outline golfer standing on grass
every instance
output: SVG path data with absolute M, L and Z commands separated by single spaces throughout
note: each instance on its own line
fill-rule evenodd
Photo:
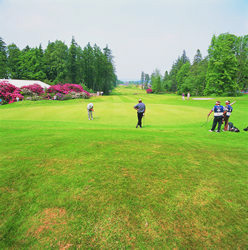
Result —
M 213 124 L 211 130 L 209 130 L 209 132 L 213 132 L 218 122 L 218 128 L 216 132 L 220 132 L 222 123 L 223 116 L 224 110 L 224 108 L 221 104 L 220 106 L 220 101 L 217 101 L 216 104 L 210 112 L 209 111 L 208 118 L 213 111 L 214 113 L 214 117 Z
M 92 112 L 94 111 L 93 106 L 93 105 L 94 104 L 90 103 L 87 105 L 88 117 L 89 120 L 93 120 L 93 116 Z
M 232 106 L 230 105 L 230 101 L 226 101 L 225 104 L 226 102 L 224 117 L 225 124 L 224 129 L 224 131 L 227 131 L 228 129 L 228 124 L 229 118 L 231 114 L 231 113 L 233 110 Z
M 144 102 L 143 104 L 141 99 L 140 98 L 138 102 L 140 102 L 134 106 L 134 109 L 138 110 L 137 111 L 138 122 L 136 126 L 137 129 L 139 125 L 141 129 L 142 127 L 142 119 L 144 115 L 146 108 Z
M 191 99 L 190 98 L 190 92 L 188 92 L 187 95 L 187 100 Z

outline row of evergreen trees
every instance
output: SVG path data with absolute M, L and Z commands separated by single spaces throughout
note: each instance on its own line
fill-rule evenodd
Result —
M 168 92 L 176 92 L 179 94 L 189 92 L 193 95 L 209 95 L 213 94 L 226 96 L 227 95 L 236 95 L 242 90 L 248 88 L 248 35 L 238 37 L 232 34 L 227 33 L 217 36 L 213 36 L 208 50 L 208 54 L 204 59 L 198 49 L 192 63 L 191 63 L 184 50 L 183 53 L 173 64 L 170 72 L 166 71 L 163 77 L 157 69 L 151 76 L 151 80 L 152 88 L 155 93 Z M 147 84 L 144 78 L 144 74 L 142 71 L 141 78 L 141 82 Z
M 65 83 L 82 83 L 86 85 L 88 89 L 92 89 L 94 91 L 103 91 L 106 95 L 115 86 L 117 79 L 111 50 L 106 46 L 102 51 L 96 44 L 92 47 L 89 42 L 83 49 L 76 43 L 73 37 L 69 47 L 63 42 L 58 40 L 54 42 L 49 42 L 47 48 L 43 50 L 41 46 L 34 48 L 27 46 L 21 51 L 15 44 L 6 45 L 1 37 L 0 40 L 0 79 L 12 79 L 39 80 L 44 81 L 50 84 Z

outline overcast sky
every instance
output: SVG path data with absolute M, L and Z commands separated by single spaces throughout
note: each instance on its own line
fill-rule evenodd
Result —
M 35 48 L 41 43 L 45 49 L 49 41 L 62 40 L 69 46 L 73 35 L 78 44 L 83 48 L 89 41 L 92 45 L 96 44 L 102 48 L 108 44 L 114 56 L 117 77 L 122 80 L 140 80 L 141 71 L 151 74 L 157 67 L 162 73 L 171 69 L 172 63 L 185 51 L 191 62 L 197 49 L 201 50 L 203 56 L 207 56 L 207 50 L 213 34 L 217 35 L 228 32 L 240 36 L 248 34 L 248 0 L 0 0 L 0 35 L 7 45 L 14 43 L 21 49 L 28 45 Z

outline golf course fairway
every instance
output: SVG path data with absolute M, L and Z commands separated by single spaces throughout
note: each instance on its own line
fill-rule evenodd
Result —
M 198 249 L 247 249 L 247 223 L 248 135 L 243 129 L 248 126 L 248 95 L 230 99 L 232 103 L 236 99 L 230 121 L 240 129 L 240 133 L 228 132 L 210 133 L 212 113 L 207 124 L 207 115 L 218 99 L 224 106 L 225 97 L 208 100 L 183 100 L 177 95 L 163 95 L 147 94 L 141 89 L 119 87 L 109 96 L 92 97 L 88 100 L 46 101 L 26 101 L 0 106 L 0 213 L 0 249 L 42 249 L 46 248 L 65 249 L 123 249 L 128 248 L 151 249 L 173 248 Z M 146 105 L 147 110 L 143 121 L 144 127 L 136 129 L 137 115 L 133 107 L 140 97 Z M 88 120 L 86 106 L 91 101 L 94 105 L 93 120 Z

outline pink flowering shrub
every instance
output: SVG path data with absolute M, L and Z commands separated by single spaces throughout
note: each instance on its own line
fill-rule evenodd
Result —
M 69 92 L 69 90 L 64 87 L 62 86 L 64 85 L 60 85 L 59 84 L 51 86 L 47 89 L 47 93 L 55 93 L 68 94 Z
M 75 92 L 79 93 L 80 92 L 84 92 L 84 90 L 82 86 L 78 84 L 67 84 L 69 83 L 62 85 L 69 90 L 71 91 L 69 92 Z
M 87 99 L 88 97 L 86 93 L 88 93 L 86 91 L 78 92 L 74 92 L 74 91 L 70 93 L 71 98 L 74 99 Z
M 151 88 L 149 88 L 146 90 L 147 94 L 149 94 L 153 92 Z
M 63 95 L 66 95 L 72 92 L 81 93 L 81 92 L 85 93 L 87 98 L 91 95 L 86 91 L 85 91 L 81 85 L 77 84 L 72 84 L 66 83 L 68 84 L 61 85 L 59 84 L 51 86 L 47 89 L 47 93 L 55 93 L 57 95 L 59 93 Z
M 75 84 L 69 84 L 59 85 L 50 86 L 45 93 L 43 89 L 40 85 L 36 84 L 21 87 L 21 89 L 16 87 L 8 82 L 9 81 L 3 81 L 1 82 L 0 83 L 0 99 L 2 99 L 4 104 L 5 103 L 10 103 L 15 102 L 17 97 L 21 100 L 25 98 L 24 97 L 23 95 L 28 96 L 26 100 L 32 100 L 32 101 L 44 99 L 52 99 L 59 100 L 76 99 L 80 98 L 84 99 L 88 99 L 90 96 L 89 92 L 85 91 L 81 85 Z M 22 94 L 19 93 L 21 92 Z
M 23 93 L 23 94 L 30 95 L 40 95 L 44 93 L 44 91 L 42 87 L 38 84 L 32 84 L 34 85 L 29 85 L 21 87 L 21 89 Z
M 56 99 L 59 100 L 63 100 L 64 99 L 64 95 L 60 93 L 57 93 L 56 95 Z
M 5 103 L 12 103 L 16 101 L 16 98 L 19 98 L 21 101 L 24 97 L 20 94 L 20 89 L 9 83 L 7 82 L 9 81 L 1 81 L 0 84 L 0 97 L 3 101 Z

